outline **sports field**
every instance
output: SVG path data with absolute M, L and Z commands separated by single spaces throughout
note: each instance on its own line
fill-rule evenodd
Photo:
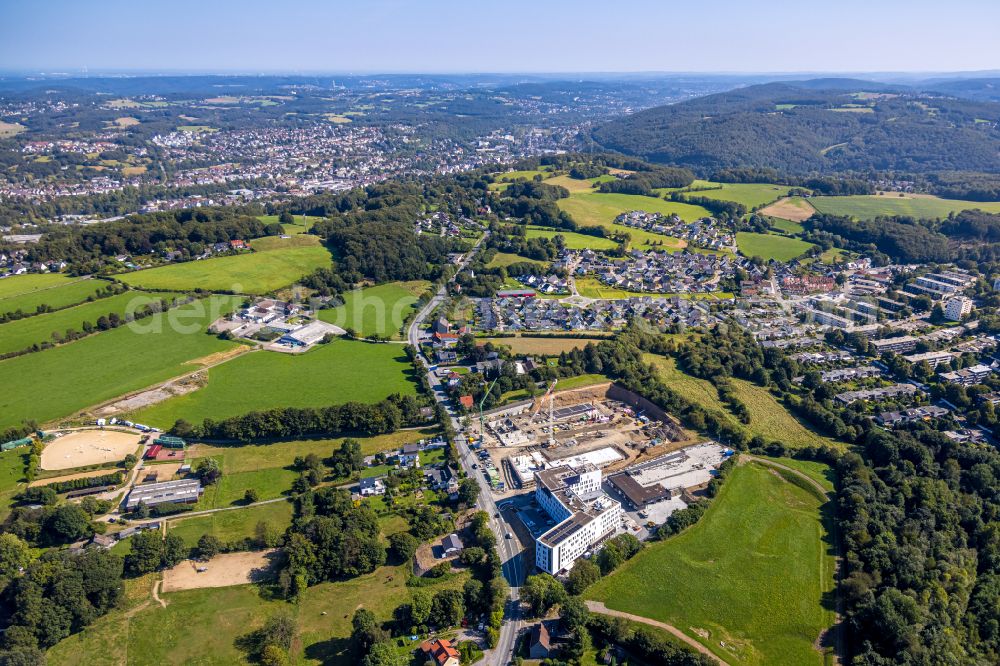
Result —
M 216 296 L 176 308 L 138 322 L 133 326 L 125 326 L 89 337 L 70 344 L 23 356 L 0 361 L 0 383 L 6 386 L 24 386 L 30 377 L 30 390 L 0 391 L 0 428 L 16 425 L 29 418 L 41 423 L 69 415 L 81 409 L 197 369 L 199 365 L 187 363 L 237 346 L 205 333 L 207 326 L 218 317 L 235 309 L 241 298 Z
M 760 206 L 773 202 L 782 197 L 786 196 L 790 187 L 781 185 L 754 183 L 719 183 L 715 186 L 721 185 L 721 189 L 708 189 L 701 191 L 692 191 L 689 195 L 724 201 L 729 201 L 742 204 L 748 211 Z
M 809 201 L 800 197 L 788 197 L 780 200 L 762 209 L 760 213 L 767 216 L 775 217 L 797 222 L 801 222 L 809 218 L 815 213 L 815 209 L 810 205 Z
M 762 234 L 750 232 L 737 232 L 736 237 L 737 245 L 740 253 L 747 257 L 753 257 L 758 256 L 766 260 L 774 259 L 778 261 L 786 262 L 801 255 L 815 245 L 798 239 L 772 234 Z
M 69 328 L 79 333 L 83 331 L 82 324 L 86 321 L 95 326 L 99 317 L 114 313 L 124 318 L 125 313 L 133 313 L 143 306 L 159 300 L 160 296 L 165 296 L 172 300 L 177 294 L 153 294 L 132 291 L 57 311 L 0 324 L 0 354 L 17 351 L 45 342 L 54 342 L 53 333 L 64 335 Z
M 833 611 L 824 607 L 824 596 L 834 587 L 834 560 L 818 494 L 786 480 L 778 471 L 753 462 L 735 468 L 707 512 L 695 526 L 665 541 L 651 545 L 587 591 L 585 596 L 605 603 L 610 608 L 669 623 L 700 642 L 730 664 L 784 664 L 797 666 L 824 663 L 824 656 L 813 644 L 833 622 Z
M 106 281 L 89 279 L 73 278 L 60 274 L 29 274 L 0 279 L 0 315 L 20 311 L 26 314 L 35 312 L 39 305 L 45 305 L 53 309 L 62 308 L 84 302 L 89 297 L 109 285 Z
M 676 214 L 686 221 L 690 221 L 710 216 L 710 212 L 699 206 L 668 201 L 658 198 L 638 195 L 618 194 L 605 194 L 593 192 L 574 193 L 568 198 L 558 200 L 557 204 L 560 209 L 568 213 L 581 226 L 603 226 L 612 231 L 629 233 L 632 239 L 632 248 L 645 249 L 671 240 L 667 237 L 638 229 L 630 229 L 613 223 L 616 216 L 634 209 L 665 214 Z
M 352 328 L 364 337 L 374 334 L 386 337 L 399 338 L 400 330 L 407 318 L 414 310 L 419 296 L 428 290 L 431 285 L 428 281 L 417 280 L 406 282 L 394 282 L 352 291 L 343 294 L 344 305 L 336 308 L 319 311 L 318 315 L 321 320 L 332 323 L 345 329 Z
M 128 454 L 134 454 L 139 446 L 140 434 L 109 430 L 80 430 L 68 433 L 47 444 L 41 454 L 40 467 L 45 470 L 61 470 L 119 462 Z
M 974 209 L 1000 214 L 1000 202 L 975 202 L 943 199 L 926 195 L 906 195 L 901 197 L 896 193 L 887 193 L 883 195 L 828 196 L 813 197 L 809 201 L 820 212 L 834 215 L 847 216 L 866 220 L 881 216 L 909 216 L 925 219 L 934 219 L 947 217 L 951 213 Z
M 826 445 L 841 448 L 842 444 L 816 433 L 802 424 L 767 390 L 750 382 L 734 377 L 731 381 L 737 398 L 746 405 L 751 415 L 750 423 L 744 427 L 753 435 L 758 435 L 769 441 L 780 441 L 791 447 L 818 446 Z M 691 376 L 680 370 L 673 358 L 649 354 L 645 354 L 644 361 L 654 364 L 665 382 L 684 397 L 709 410 L 721 411 L 729 414 L 728 410 L 720 400 L 716 388 L 709 381 Z
M 156 426 L 168 427 L 181 418 L 200 424 L 205 418 L 222 419 L 254 411 L 282 407 L 319 407 L 351 402 L 376 402 L 393 393 L 413 393 L 416 387 L 406 374 L 410 369 L 401 344 L 375 344 L 339 339 L 301 354 L 291 354 L 263 351 L 244 354 L 208 370 L 208 383 L 196 391 L 175 397 L 137 412 L 134 420 Z
M 566 248 L 573 250 L 591 249 L 597 251 L 615 249 L 618 245 L 614 240 L 567 231 L 556 230 L 540 227 L 528 226 L 527 231 L 527 238 L 552 238 L 558 235 L 563 237 Z M 625 227 L 618 227 L 619 231 Z M 671 240 L 661 236 L 667 241 Z
M 184 291 L 199 288 L 211 291 L 225 291 L 250 294 L 264 294 L 286 286 L 321 267 L 328 267 L 331 262 L 330 251 L 318 245 L 311 247 L 296 247 L 214 258 L 175 264 L 124 274 L 117 276 L 122 282 L 142 288 Z

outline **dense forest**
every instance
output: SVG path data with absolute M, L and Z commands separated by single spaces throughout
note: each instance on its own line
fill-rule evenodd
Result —
M 673 105 L 658 107 L 617 119 L 595 129 L 593 139 L 603 147 L 663 163 L 686 166 L 704 173 L 731 167 L 770 167 L 787 173 L 897 171 L 920 174 L 936 171 L 960 171 L 999 172 L 1000 131 L 994 126 L 1000 117 L 1000 104 L 934 97 L 912 92 L 872 92 L 872 83 L 857 81 L 853 89 L 841 86 L 827 90 L 801 84 L 765 84 L 703 97 Z

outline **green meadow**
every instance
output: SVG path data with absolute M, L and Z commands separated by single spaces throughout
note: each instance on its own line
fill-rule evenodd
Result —
M 169 520 L 167 524 L 167 532 L 183 537 L 188 547 L 194 547 L 203 535 L 212 535 L 223 541 L 234 541 L 254 536 L 257 524 L 263 522 L 282 532 L 290 525 L 293 512 L 291 501 L 265 504 L 204 515 Z
M 324 218 L 319 216 L 299 215 L 293 215 L 295 222 L 292 224 L 283 224 L 283 229 L 286 234 L 303 234 L 308 232 L 316 221 Z M 279 215 L 263 215 L 256 218 L 266 224 L 279 223 Z
M 791 447 L 820 446 L 827 445 L 840 448 L 842 444 L 818 434 L 803 425 L 766 389 L 750 382 L 737 378 L 730 379 L 736 397 L 747 406 L 751 415 L 751 422 L 745 426 L 751 435 L 763 437 L 766 441 L 780 441 Z M 646 354 L 643 360 L 653 364 L 665 382 L 684 397 L 707 410 L 719 411 L 732 415 L 720 399 L 715 386 L 709 381 L 689 375 L 678 368 L 674 357 Z
M 778 261 L 785 262 L 800 256 L 815 245 L 798 239 L 772 234 L 762 234 L 750 232 L 738 232 L 736 236 L 737 245 L 740 253 L 747 257 L 753 257 L 758 256 L 766 260 L 774 259 Z
M 204 333 L 208 325 L 218 317 L 235 309 L 241 301 L 237 297 L 215 296 L 161 313 L 130 326 L 125 326 L 82 339 L 73 343 L 18 357 L 0 361 L 0 384 L 23 389 L 0 392 L 0 428 L 12 426 L 29 419 L 42 423 L 70 415 L 84 408 L 198 369 L 192 362 L 208 355 L 233 349 L 237 345 Z
M 414 310 L 419 296 L 430 289 L 431 282 L 418 280 L 407 282 L 394 282 L 352 291 L 343 294 L 344 305 L 335 308 L 319 311 L 318 315 L 321 320 L 329 322 L 344 328 L 352 328 L 364 337 L 376 334 L 385 337 L 398 338 L 402 327 L 407 318 Z
M 410 369 L 401 344 L 376 344 L 338 339 L 301 354 L 257 351 L 239 356 L 208 370 L 207 385 L 192 392 L 172 398 L 135 413 L 135 420 L 167 428 L 180 418 L 198 424 L 206 418 L 223 419 L 256 410 L 284 407 L 319 407 L 352 402 L 376 402 L 394 393 L 413 393 L 416 387 L 407 375 Z
M 719 189 L 708 189 L 690 192 L 691 196 L 703 197 L 723 201 L 729 201 L 741 204 L 749 210 L 771 203 L 788 194 L 790 187 L 781 185 L 754 183 L 720 183 L 713 185 Z
M 591 249 L 596 251 L 616 249 L 618 244 L 613 240 L 574 232 L 557 230 L 542 227 L 528 226 L 526 238 L 552 238 L 558 235 L 563 237 L 566 248 L 573 250 Z M 620 231 L 625 227 L 618 227 Z M 657 238 L 666 238 L 661 236 Z
M 319 268 L 330 266 L 331 254 L 327 249 L 319 245 L 314 245 L 249 253 L 174 264 L 118 275 L 118 279 L 130 285 L 147 289 L 185 291 L 199 288 L 210 291 L 227 291 L 250 294 L 265 294 L 289 285 Z
M 834 587 L 834 559 L 821 507 L 825 503 L 815 490 L 808 490 L 784 478 L 786 474 L 755 462 L 733 468 L 721 491 L 699 522 L 679 535 L 651 545 L 588 590 L 586 596 L 603 602 L 610 608 L 669 623 L 700 642 L 731 665 L 785 664 L 792 666 L 825 664 L 825 655 L 813 646 L 822 632 L 834 623 L 834 610 L 825 606 L 825 597 Z
M 73 278 L 60 274 L 29 274 L 0 279 L 0 315 L 20 311 L 24 313 L 34 313 L 40 304 L 56 309 L 78 304 L 85 301 L 99 290 L 108 286 L 107 281 L 91 279 Z
M 881 216 L 908 216 L 925 219 L 934 219 L 947 217 L 951 213 L 956 213 L 965 210 L 979 209 L 987 212 L 1000 213 L 1000 202 L 977 202 L 943 199 L 930 196 L 916 196 L 908 195 L 901 197 L 893 192 L 882 195 L 826 196 L 812 197 L 809 201 L 816 209 L 822 213 L 868 220 Z
M 69 328 L 82 333 L 82 322 L 89 322 L 95 325 L 99 317 L 114 313 L 124 318 L 126 312 L 132 313 L 142 306 L 159 300 L 160 296 L 164 296 L 172 300 L 177 294 L 151 294 L 132 291 L 53 312 L 16 320 L 0 325 L 0 354 L 23 350 L 37 343 L 54 342 L 53 333 L 64 335 Z

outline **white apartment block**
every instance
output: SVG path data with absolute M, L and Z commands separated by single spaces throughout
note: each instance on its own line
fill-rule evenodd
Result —
M 947 319 L 954 321 L 960 321 L 972 312 L 973 306 L 971 299 L 964 297 L 956 297 L 947 301 L 944 308 L 944 313 Z
M 586 552 L 618 532 L 623 519 L 623 511 L 620 503 L 608 496 L 601 488 L 601 472 L 593 465 L 589 463 L 577 466 L 563 465 L 536 472 L 536 500 L 558 524 L 536 539 L 536 567 L 541 570 L 553 574 L 570 569 L 575 561 Z

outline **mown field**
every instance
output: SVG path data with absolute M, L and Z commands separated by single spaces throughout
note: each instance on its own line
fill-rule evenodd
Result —
M 774 259 L 778 261 L 788 261 L 801 255 L 815 245 L 798 239 L 772 234 L 762 234 L 750 232 L 738 232 L 736 238 L 738 249 L 746 257 L 760 257 L 766 260 Z
M 482 342 L 491 342 L 495 345 L 504 345 L 510 347 L 515 354 L 543 355 L 556 355 L 576 349 L 581 349 L 589 343 L 596 343 L 600 340 L 576 338 L 562 338 L 553 336 L 537 337 L 524 336 L 518 337 L 487 338 Z
M 748 211 L 763 205 L 772 203 L 778 199 L 787 195 L 790 189 L 788 186 L 762 183 L 720 183 L 712 185 L 717 187 L 721 185 L 721 189 L 708 189 L 701 191 L 690 191 L 690 196 L 703 197 L 716 200 L 733 202 L 741 204 L 746 207 Z
M 799 197 L 789 197 L 780 200 L 762 209 L 760 213 L 764 215 L 788 220 L 796 222 L 801 222 L 809 218 L 815 213 L 815 209 L 810 205 L 809 200 Z
M 199 288 L 211 291 L 227 291 L 250 294 L 264 294 L 288 285 L 319 268 L 329 266 L 331 262 L 330 252 L 319 244 L 311 247 L 299 247 L 250 253 L 175 264 L 124 274 L 117 276 L 122 282 L 147 289 L 178 290 L 184 291 Z
M 770 225 L 774 228 L 791 235 L 795 235 L 803 232 L 804 228 L 801 223 L 789 220 L 778 218 L 773 218 Z
M 154 294 L 132 291 L 53 312 L 11 321 L 0 325 L 0 354 L 23 350 L 37 343 L 54 342 L 53 333 L 65 334 L 69 328 L 79 333 L 83 331 L 82 324 L 88 322 L 95 326 L 99 317 L 115 313 L 124 318 L 126 312 L 133 313 L 138 309 L 155 301 L 159 301 L 161 295 L 173 300 L 176 294 Z
M 344 306 L 319 311 L 318 315 L 321 320 L 332 323 L 345 329 L 352 328 L 363 336 L 377 334 L 384 337 L 399 338 L 401 329 L 406 319 L 414 310 L 419 296 L 430 288 L 431 282 L 419 280 L 407 282 L 395 282 L 343 293 Z
M 822 632 L 833 624 L 833 610 L 824 606 L 824 596 L 834 587 L 834 561 L 820 507 L 826 502 L 812 492 L 786 480 L 779 472 L 752 462 L 734 469 L 702 520 L 681 534 L 650 546 L 587 591 L 584 596 L 604 602 L 610 608 L 669 623 L 700 642 L 730 664 L 785 664 L 789 665 L 824 664 L 824 656 L 812 646 Z
M 135 420 L 167 428 L 182 418 L 196 424 L 208 418 L 219 420 L 253 411 L 281 407 L 318 407 L 351 402 L 376 402 L 393 393 L 414 393 L 415 385 L 408 377 L 409 366 L 402 345 L 369 343 L 339 339 L 301 354 L 258 351 L 240 356 L 208 370 L 208 383 L 196 391 L 175 397 L 137 412 Z
M 802 424 L 766 389 L 744 380 L 733 378 L 732 382 L 736 395 L 750 409 L 751 422 L 745 426 L 752 435 L 758 435 L 769 441 L 780 441 L 791 447 L 818 446 L 827 445 L 841 447 L 839 443 L 816 433 Z M 644 360 L 656 366 L 665 382 L 684 397 L 707 409 L 729 413 L 724 404 L 720 401 L 717 390 L 709 381 L 691 376 L 680 370 L 672 357 L 668 357 L 646 354 Z
M 54 310 L 81 303 L 101 289 L 109 286 L 106 281 L 101 280 L 74 278 L 60 274 L 29 274 L 0 279 L 0 315 L 20 311 L 27 314 L 35 312 L 40 305 L 46 305 Z
M 591 249 L 597 251 L 615 249 L 618 245 L 614 240 L 573 232 L 556 230 L 540 227 L 528 226 L 527 231 L 527 238 L 552 238 L 558 235 L 563 237 L 566 248 L 573 250 Z
M 868 220 L 880 216 L 908 216 L 927 219 L 945 218 L 950 214 L 966 210 L 978 209 L 989 212 L 1000 213 L 1000 202 L 976 202 L 942 199 L 937 197 L 922 195 L 918 196 L 908 195 L 901 197 L 897 194 L 889 193 L 882 195 L 826 196 L 812 197 L 809 201 L 816 209 L 823 213 L 851 217 Z
M 0 362 L 0 383 L 6 386 L 30 386 L 30 390 L 3 391 L 0 395 L 0 428 L 16 425 L 28 418 L 42 423 L 72 414 L 81 409 L 197 369 L 193 361 L 217 353 L 233 349 L 237 345 L 205 333 L 207 326 L 218 317 L 235 309 L 242 300 L 235 297 L 215 296 L 162 313 L 136 323 L 86 338 L 70 344 L 6 360 Z
M 61 642 L 48 652 L 48 665 L 53 666 L 107 666 L 124 664 L 146 666 L 197 664 L 216 666 L 247 663 L 246 656 L 237 646 L 237 639 L 261 627 L 268 617 L 281 613 L 292 613 L 298 629 L 292 651 L 292 663 L 303 665 L 351 666 L 355 663 L 348 651 L 352 615 L 361 605 L 373 611 L 380 621 L 389 621 L 395 608 L 410 599 L 411 591 L 405 584 L 408 577 L 407 566 L 382 566 L 373 573 L 340 582 L 319 584 L 309 588 L 298 605 L 270 599 L 255 586 L 247 585 L 160 594 L 167 606 L 145 602 L 150 599 L 151 577 L 125 583 L 128 600 L 124 607 L 98 620 L 84 631 Z M 461 589 L 469 575 L 463 572 L 421 588 L 432 595 L 443 589 Z

